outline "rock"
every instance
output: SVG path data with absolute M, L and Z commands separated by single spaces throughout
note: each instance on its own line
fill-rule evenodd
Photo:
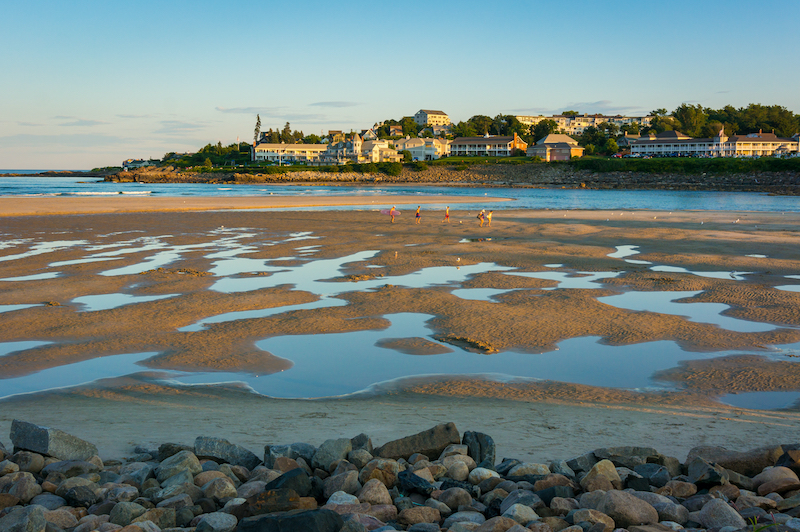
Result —
M 770 493 L 775 493 L 782 494 L 789 491 L 800 490 L 800 481 L 789 478 L 778 478 L 761 484 L 758 487 L 757 491 L 759 495 L 766 495 Z
M 434 523 L 419 523 L 409 527 L 406 532 L 439 532 L 440 530 L 438 525 Z
M 274 480 L 265 485 L 265 489 L 269 490 L 287 488 L 292 489 L 297 492 L 300 497 L 305 497 L 310 495 L 312 490 L 312 485 L 310 477 L 301 469 L 292 469 L 282 475 Z
M 87 508 L 95 504 L 100 500 L 98 490 L 86 485 L 80 485 L 69 489 L 63 496 L 69 506 Z
M 56 526 L 63 530 L 70 529 L 74 529 L 79 524 L 77 518 L 71 512 L 62 509 L 62 510 L 45 511 L 44 515 L 46 522 Z
M 359 501 L 368 503 L 372 505 L 379 505 L 392 504 L 392 499 L 387 488 L 382 482 L 377 479 L 371 479 L 358 491 L 357 496 Z
M 472 523 L 476 525 L 483 524 L 487 519 L 480 513 L 473 511 L 460 511 L 452 514 L 443 521 L 442 528 L 449 529 L 457 523 Z
M 571 498 L 574 496 L 574 491 L 572 487 L 568 486 L 555 486 L 537 491 L 534 493 L 548 506 L 554 497 Z
M 754 488 L 758 489 L 762 484 L 779 479 L 790 479 L 794 481 L 798 481 L 798 477 L 796 473 L 787 467 L 773 467 L 764 470 L 764 471 L 753 477 Z
M 603 526 L 603 532 L 609 532 L 613 531 L 615 527 L 615 523 L 613 519 L 607 515 L 599 511 L 591 509 L 580 509 L 575 511 L 572 515 L 573 522 L 577 524 L 584 522 L 590 523 L 593 525 L 600 522 Z
M 357 506 L 361 504 L 357 496 L 347 493 L 343 491 L 338 491 L 334 493 L 327 499 L 326 506 L 332 505 L 337 506 L 343 505 L 352 506 Z M 334 508 L 330 508 L 336 511 L 338 511 Z M 343 512 L 337 512 L 341 514 Z
M 154 478 L 154 473 L 155 467 L 151 464 L 140 462 L 134 462 L 123 465 L 120 469 L 120 476 L 123 478 L 128 478 L 141 485 L 149 478 Z
M 729 479 L 727 471 L 721 466 L 711 463 L 700 457 L 697 457 L 689 462 L 687 466 L 689 481 L 695 484 L 699 487 L 708 487 L 716 485 L 727 484 Z
M 45 517 L 45 511 L 42 507 L 36 506 L 30 506 L 22 508 L 18 508 L 12 511 L 8 514 L 0 518 L 0 529 L 4 532 L 44 532 L 46 528 L 47 524 Z
M 384 522 L 397 521 L 398 509 L 393 503 L 389 505 L 373 505 L 366 513 Z
M 86 460 L 98 454 L 96 446 L 81 439 L 66 433 L 58 429 L 51 429 L 15 419 L 12 423 L 10 438 L 15 448 L 26 450 L 64 460 Z
M 227 513 L 221 512 L 214 512 L 202 516 L 195 529 L 195 532 L 233 532 L 237 526 L 238 522 L 236 517 Z
M 610 460 L 604 459 L 595 464 L 580 482 L 585 491 L 595 491 L 593 484 L 597 484 L 594 480 L 599 479 L 605 480 L 614 489 L 622 489 L 622 481 L 613 463 Z M 601 487 L 600 489 L 608 490 Z
M 220 471 L 212 470 L 204 471 L 192 477 L 190 474 L 185 477 L 183 481 L 194 483 L 196 486 L 201 487 L 216 478 L 222 478 L 229 479 L 229 477 Z M 178 476 L 176 475 L 167 480 L 170 481 Z M 184 471 L 180 475 L 188 472 Z
M 568 514 L 571 510 L 577 510 L 579 507 L 577 500 L 570 498 L 554 497 L 551 501 L 549 506 L 551 511 L 557 515 L 563 516 Z
M 157 504 L 157 507 L 162 508 L 174 508 L 176 511 L 186 507 L 190 507 L 194 505 L 194 503 L 191 498 L 188 494 L 181 494 L 162 501 Z
M 540 509 L 545 507 L 545 504 L 539 496 L 530 491 L 517 489 L 509 493 L 503 500 L 499 509 L 501 514 L 505 513 L 513 504 L 521 504 L 529 507 L 534 510 Z
M 350 439 L 344 438 L 338 439 L 330 439 L 325 441 L 317 450 L 310 465 L 315 468 L 319 468 L 325 471 L 330 471 L 331 465 L 340 460 L 345 459 L 352 450 L 352 443 Z
M 746 524 L 745 520 L 730 506 L 724 501 L 720 499 L 713 499 L 705 504 L 699 513 L 700 523 L 706 528 L 720 528 L 728 526 L 734 527 L 737 529 L 745 528 Z
M 765 510 L 777 509 L 777 503 L 771 499 L 765 497 L 761 497 L 748 493 L 744 493 L 734 500 L 736 507 L 740 513 L 745 509 L 750 508 L 759 508 Z
M 188 471 L 191 475 L 195 475 L 203 471 L 198 459 L 194 453 L 190 451 L 183 450 L 161 462 L 157 469 L 157 480 L 161 482 L 183 471 Z
M 481 464 L 481 467 L 490 467 L 494 465 L 496 458 L 496 446 L 494 440 L 488 435 L 479 432 L 467 431 L 463 434 L 462 444 L 466 445 L 468 450 L 468 454 L 477 464 Z
M 469 474 L 468 478 L 470 483 L 476 485 L 490 478 L 500 478 L 500 475 L 495 471 L 488 469 L 479 467 L 472 470 Z
M 0 477 L 13 473 L 20 471 L 18 464 L 9 460 L 5 460 L 0 463 Z
M 653 506 L 629 493 L 615 490 L 606 492 L 599 504 L 597 510 L 607 515 L 613 519 L 617 527 L 622 528 L 626 528 L 632 525 L 650 524 L 658 522 L 658 514 Z
M 575 483 L 564 475 L 551 473 L 541 480 L 535 482 L 533 487 L 534 491 L 539 491 L 556 486 L 564 486 L 579 487 Z
M 66 500 L 52 493 L 41 493 L 33 498 L 30 502 L 31 505 L 38 505 L 43 507 L 48 510 L 55 510 L 66 505 Z M 2 508 L 2 504 L 0 504 L 0 509 Z
M 262 515 L 243 519 L 239 524 L 237 532 L 273 532 L 296 531 L 331 532 L 339 532 L 344 524 L 342 517 L 334 511 L 322 509 L 293 514 L 273 515 Z
M 327 478 L 323 481 L 324 491 L 324 496 L 327 500 L 333 493 L 340 491 L 350 494 L 356 494 L 362 487 L 358 480 L 358 471 L 347 471 L 347 472 Z
M 519 524 L 511 518 L 501 516 L 497 516 L 487 520 L 474 530 L 477 532 L 506 532 L 513 527 Z
M 464 481 L 468 479 L 470 470 L 469 466 L 466 463 L 459 461 L 453 462 L 451 466 L 447 469 L 446 476 L 451 479 L 459 481 Z
M 4 492 L 19 499 L 20 502 L 27 503 L 42 492 L 42 488 L 38 483 L 33 474 L 26 472 L 17 472 L 5 476 L 0 479 L 0 492 Z
M 145 513 L 146 509 L 142 506 L 133 502 L 122 502 L 115 505 L 110 514 L 109 522 L 125 527 L 136 518 Z
M 530 463 L 523 463 L 516 466 L 510 470 L 507 476 L 513 477 L 529 475 L 546 475 L 550 474 L 549 468 L 546 464 Z
M 469 506 L 472 502 L 472 496 L 467 490 L 457 487 L 444 490 L 438 495 L 438 500 L 448 506 L 451 511 L 456 512 L 461 506 Z
M 688 498 L 697 493 L 697 486 L 693 483 L 675 480 L 671 480 L 664 486 L 669 492 L 664 495 L 671 495 L 678 498 Z
M 298 508 L 302 505 L 299 495 L 294 490 L 288 489 L 281 489 L 279 490 L 267 490 L 247 499 L 248 509 L 251 515 L 257 515 L 276 512 L 287 511 Z
M 419 523 L 436 523 L 440 521 L 441 517 L 440 513 L 437 509 L 425 506 L 415 506 L 417 507 L 408 508 L 401 511 L 398 516 L 398 523 L 405 525 L 411 525 Z
M 316 452 L 317 448 L 312 445 L 305 443 L 300 442 L 287 445 L 269 445 L 265 446 L 265 450 L 264 465 L 269 468 L 274 467 L 274 460 L 279 457 L 285 457 L 293 459 L 302 458 L 308 463 L 311 463 Z
M 211 480 L 206 484 L 201 487 L 204 497 L 216 501 L 228 498 L 235 498 L 238 494 L 236 488 L 233 483 L 229 478 L 225 477 L 223 478 L 215 478 Z
M 406 458 L 417 452 L 431 456 L 437 456 L 450 444 L 460 444 L 460 436 L 453 422 L 445 424 L 441 424 L 417 434 L 389 442 L 376 449 L 374 455 L 390 459 Z
M 666 467 L 657 464 L 649 463 L 635 466 L 634 471 L 648 480 L 651 485 L 659 488 L 665 486 L 671 479 L 670 473 Z
M 433 484 L 410 471 L 406 470 L 399 473 L 397 486 L 402 490 L 411 493 L 417 493 L 428 496 L 434 489 Z
M 347 459 L 348 461 L 356 466 L 359 470 L 362 468 L 374 458 L 367 450 L 363 449 L 355 449 L 349 453 L 348 452 Z
M 737 472 L 743 475 L 751 477 L 758 474 L 765 468 L 774 465 L 781 455 L 783 451 L 780 446 L 770 446 L 758 448 L 742 452 L 732 451 L 723 447 L 711 446 L 699 446 L 691 449 L 688 454 L 686 464 L 690 463 L 696 458 L 701 458 L 708 462 L 715 463 L 723 467 Z
M 526 524 L 532 521 L 539 520 L 539 516 L 533 509 L 526 505 L 517 503 L 512 505 L 505 510 L 502 514 L 503 517 L 508 517 L 521 524 Z
M 23 471 L 33 473 L 39 473 L 44 466 L 45 461 L 43 456 L 40 454 L 28 451 L 19 451 L 12 456 L 11 461 L 17 464 L 20 471 Z
M 784 452 L 778 459 L 774 465 L 782 467 L 786 467 L 793 470 L 796 474 L 800 474 L 800 449 L 788 449 L 784 445 Z
M 391 488 L 395 486 L 400 471 L 400 467 L 398 461 L 387 459 L 377 458 L 370 461 L 359 473 L 359 481 L 363 484 L 373 478 L 381 481 L 387 488 Z
M 145 513 L 140 516 L 135 518 L 131 523 L 141 523 L 149 521 L 156 525 L 159 529 L 174 528 L 176 524 L 176 513 L 174 509 L 170 508 L 153 508 L 145 511 Z
M 634 469 L 636 465 L 647 463 L 649 459 L 654 459 L 661 456 L 656 449 L 647 447 L 626 446 L 602 448 L 593 451 L 594 456 L 599 460 L 609 460 L 616 466 L 628 467 L 630 469 Z
M 92 462 L 77 460 L 63 460 L 48 464 L 41 469 L 41 476 L 46 477 L 53 473 L 57 473 L 62 475 L 67 478 L 90 474 L 99 472 L 102 469 Z
M 135 500 L 139 495 L 139 491 L 136 487 L 128 485 L 117 485 L 107 491 L 106 499 L 111 502 L 127 502 Z
M 588 472 L 598 461 L 594 454 L 590 452 L 580 456 L 571 459 L 566 461 L 568 467 L 574 471 L 581 471 Z
M 687 523 L 689 519 L 689 511 L 682 505 L 671 502 L 661 502 L 652 505 L 658 513 L 658 522 L 667 521 L 675 522 L 681 525 L 683 525 Z
M 207 437 L 201 436 L 196 438 L 194 445 L 194 452 L 197 457 L 209 458 L 235 465 L 243 466 L 248 469 L 252 469 L 261 463 L 261 460 L 253 453 L 247 449 L 238 445 L 233 444 L 227 440 L 221 438 Z

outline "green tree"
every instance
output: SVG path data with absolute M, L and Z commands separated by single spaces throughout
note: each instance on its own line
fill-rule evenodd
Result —
M 452 134 L 455 138 L 464 137 L 473 137 L 477 135 L 477 133 L 472 125 L 467 122 L 461 121 L 451 127 Z
M 578 111 L 572 110 L 568 110 L 570 111 L 565 111 L 562 113 L 560 113 L 564 116 L 568 116 L 573 117 L 578 115 L 579 113 Z
M 610 138 L 605 142 L 604 152 L 609 155 L 616 154 L 619 150 L 618 144 L 614 138 Z
M 254 131 L 254 145 L 257 144 L 260 136 L 261 124 L 260 116 L 261 115 L 257 114 L 257 119 Z
M 411 152 L 407 150 L 402 150 L 400 153 L 403 157 L 404 162 L 412 162 L 413 158 L 413 156 Z
M 321 139 L 318 135 L 312 134 L 310 134 L 302 138 L 302 142 L 305 144 L 319 144 L 321 140 Z
M 400 122 L 403 129 L 403 135 L 412 137 L 416 137 L 420 127 L 415 121 L 413 117 L 403 117 Z
M 534 138 L 534 142 L 537 142 L 551 133 L 555 133 L 558 129 L 558 123 L 550 119 L 546 119 L 539 122 L 533 127 L 531 132 Z
M 203 161 L 203 166 L 208 168 L 212 168 L 213 166 L 213 164 L 210 158 L 206 158 L 204 162 Z
M 692 105 L 684 103 L 679 106 L 672 114 L 679 124 L 680 131 L 689 136 L 694 137 L 700 136 L 707 121 L 708 117 L 700 104 Z
M 494 123 L 493 119 L 487 116 L 483 115 L 475 115 L 467 121 L 471 126 L 477 135 L 485 135 L 489 133 Z

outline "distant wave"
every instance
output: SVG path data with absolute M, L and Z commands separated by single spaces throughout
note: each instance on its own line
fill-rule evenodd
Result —
M 152 191 L 118 191 L 114 192 L 108 191 L 96 191 L 92 192 L 86 191 L 66 192 L 62 195 L 85 196 L 103 196 L 126 195 L 147 195 L 152 193 Z

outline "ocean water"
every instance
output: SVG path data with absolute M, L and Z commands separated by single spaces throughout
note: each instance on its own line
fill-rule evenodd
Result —
M 0 175 L 0 197 L 61 196 L 101 196 L 122 194 L 169 197 L 298 196 L 332 196 L 355 195 L 369 197 L 401 195 L 481 196 L 507 198 L 514 201 L 492 203 L 493 210 L 516 209 L 591 210 L 658 210 L 679 211 L 683 210 L 785 212 L 800 212 L 800 201 L 790 196 L 772 196 L 763 193 L 743 192 L 640 190 L 535 189 L 531 188 L 439 186 L 354 186 L 234 184 L 175 184 L 107 183 L 98 178 L 54 177 L 15 177 Z M 363 209 L 363 206 L 307 208 L 311 210 L 346 210 Z M 484 208 L 488 204 L 478 202 L 458 205 L 458 209 Z M 438 207 L 428 204 L 427 209 Z

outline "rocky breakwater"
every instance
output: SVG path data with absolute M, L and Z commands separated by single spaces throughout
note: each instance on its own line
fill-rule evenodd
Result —
M 122 460 L 100 460 L 95 446 L 61 431 L 14 420 L 11 432 L 13 453 L 0 446 L 0 530 L 4 532 L 105 532 L 119 530 L 126 532 L 270 532 L 274 531 L 347 532 L 405 530 L 416 532 L 610 532 L 623 529 L 633 532 L 668 532 L 676 530 L 757 531 L 769 526 L 775 532 L 800 531 L 800 445 L 771 446 L 738 453 L 717 447 L 693 448 L 685 463 L 647 447 L 605 447 L 570 459 L 531 464 L 507 458 L 498 462 L 492 437 L 472 431 L 460 435 L 452 422 L 375 447 L 367 435 L 327 440 L 318 446 L 305 443 L 265 446 L 263 457 L 221 438 L 198 437 L 192 446 L 164 443 L 157 449 L 137 448 L 132 456 Z

